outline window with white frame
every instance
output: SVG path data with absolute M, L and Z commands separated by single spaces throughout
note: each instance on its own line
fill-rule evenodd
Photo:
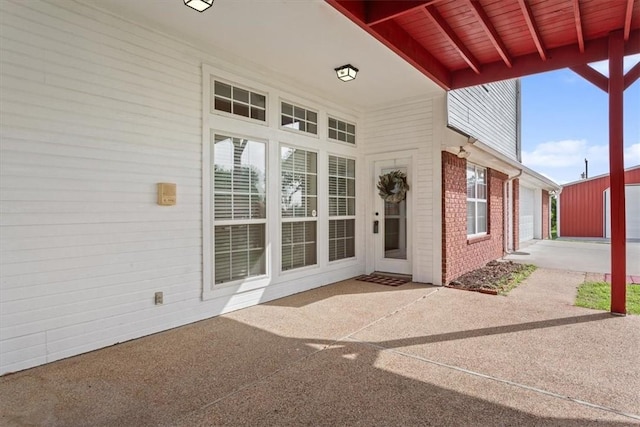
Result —
M 313 111 L 285 102 L 281 102 L 281 126 L 287 128 L 292 129 L 317 135 L 317 113 Z
M 266 216 L 266 150 L 265 143 L 243 138 L 215 135 L 213 143 L 213 187 L 214 263 L 215 267 L 214 282 L 218 284 L 266 274 L 266 251 L 265 238 Z
M 354 124 L 349 123 L 334 118 L 328 117 L 328 138 L 336 140 L 346 142 L 351 144 L 355 144 L 356 130 Z
M 329 205 L 329 261 L 355 257 L 355 160 L 330 155 L 328 165 Z
M 213 89 L 213 110 L 221 111 L 262 121 L 266 121 L 266 96 L 261 94 L 229 84 L 220 81 L 214 80 Z
M 487 169 L 468 163 L 466 172 L 467 180 L 467 235 L 485 234 L 488 228 L 487 219 Z
M 317 258 L 317 156 L 315 152 L 283 146 L 281 150 L 281 212 L 282 254 L 281 267 L 283 271 L 316 264 Z

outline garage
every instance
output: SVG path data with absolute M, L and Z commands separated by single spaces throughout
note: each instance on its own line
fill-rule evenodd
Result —
M 535 221 L 534 219 L 535 193 L 533 189 L 522 186 L 520 187 L 519 202 L 519 241 L 522 242 L 530 240 L 534 238 L 534 225 Z
M 625 190 L 626 220 L 626 234 L 627 238 L 640 239 L 640 184 L 633 185 L 626 185 Z M 605 214 L 605 238 L 611 238 L 610 190 L 608 187 L 604 192 Z

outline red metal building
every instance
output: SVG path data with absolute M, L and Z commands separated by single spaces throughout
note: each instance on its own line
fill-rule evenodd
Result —
M 607 237 L 606 216 L 607 195 L 610 184 L 610 174 L 606 174 L 563 185 L 558 204 L 559 212 L 559 235 L 565 237 Z M 640 188 L 640 165 L 625 170 L 625 178 L 627 201 L 627 237 L 636 238 L 635 224 L 640 216 L 640 204 L 635 198 L 635 187 Z

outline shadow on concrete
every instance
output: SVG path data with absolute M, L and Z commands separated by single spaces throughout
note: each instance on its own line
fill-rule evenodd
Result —
M 364 344 L 284 337 L 222 316 L 108 348 L 0 378 L 0 425 L 94 426 L 219 425 L 477 425 L 618 426 L 629 425 L 588 418 L 595 413 L 600 417 L 608 414 L 573 403 L 438 367 L 429 366 Z M 609 315 L 595 314 L 578 317 L 429 336 L 418 339 L 385 341 L 383 345 L 392 347 L 557 326 L 606 319 Z M 560 416 L 537 416 L 537 410 L 545 412 L 550 405 Z M 455 391 L 463 384 L 468 383 L 469 392 Z

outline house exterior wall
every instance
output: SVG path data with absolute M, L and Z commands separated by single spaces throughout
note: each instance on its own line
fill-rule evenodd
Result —
M 448 125 L 453 128 L 476 138 L 510 158 L 514 160 L 519 160 L 519 116 L 518 105 L 519 93 L 517 80 L 507 80 L 494 83 L 449 91 L 447 95 Z
M 567 237 L 604 237 L 604 192 L 609 186 L 609 174 L 563 186 L 559 198 L 560 220 L 560 235 Z M 625 184 L 640 183 L 640 167 L 625 171 Z
M 202 170 L 209 160 L 203 157 L 203 102 L 202 63 L 214 64 L 248 79 L 269 78 L 192 48 L 176 39 L 142 27 L 80 3 L 41 2 L 37 3 L 2 1 L 2 56 L 1 184 L 0 329 L 0 374 L 16 371 L 186 324 L 259 302 L 266 301 L 364 273 L 364 237 L 361 228 L 357 230 L 356 259 L 277 277 L 259 289 L 239 289 L 233 298 L 223 292 L 203 296 L 203 184 L 210 176 Z M 355 148 L 322 142 L 317 149 L 321 163 L 332 153 L 357 158 L 357 171 L 364 170 Z M 358 122 L 349 106 L 340 109 L 327 100 L 307 96 L 303 101 L 326 115 L 328 111 Z M 177 205 L 157 206 L 157 182 L 177 183 Z M 243 135 L 252 131 L 239 120 L 219 120 L 210 123 L 213 128 Z M 297 100 L 296 96 L 279 87 L 268 87 L 271 97 Z M 364 205 L 364 191 L 358 188 L 356 211 L 360 216 Z M 282 131 L 273 130 L 273 144 L 289 141 Z M 164 305 L 154 305 L 154 292 L 164 292 Z M 278 222 L 272 223 L 270 233 L 278 234 Z
M 434 105 L 439 105 L 436 100 L 426 99 L 378 109 L 366 113 L 363 123 L 363 153 L 366 158 L 385 156 L 391 157 L 399 151 L 413 152 L 413 166 L 416 179 L 411 188 L 414 197 L 413 270 L 414 281 L 440 284 L 440 270 L 437 259 L 439 247 L 434 247 L 434 241 L 439 241 L 439 230 L 433 226 L 434 222 L 440 222 L 436 212 L 439 206 L 434 206 L 434 200 L 438 200 L 439 190 L 439 165 L 434 163 L 434 152 L 439 153 L 440 147 L 433 144 L 434 120 Z M 370 197 L 379 197 L 375 188 L 376 177 L 368 175 Z M 365 233 L 370 234 L 371 211 L 365 213 Z M 372 259 L 372 244 L 367 243 L 367 248 L 370 252 L 367 258 Z
M 486 236 L 469 239 L 467 235 L 466 201 L 467 194 L 466 187 L 466 170 L 467 160 L 461 159 L 449 152 L 442 152 L 442 187 L 443 199 L 442 214 L 443 218 L 442 249 L 443 256 L 442 269 L 443 283 L 447 283 L 465 273 L 474 269 L 481 267 L 489 261 L 499 258 L 503 255 L 504 217 L 503 186 L 508 176 L 495 170 L 487 169 L 488 183 L 488 208 L 489 212 L 488 231 Z

